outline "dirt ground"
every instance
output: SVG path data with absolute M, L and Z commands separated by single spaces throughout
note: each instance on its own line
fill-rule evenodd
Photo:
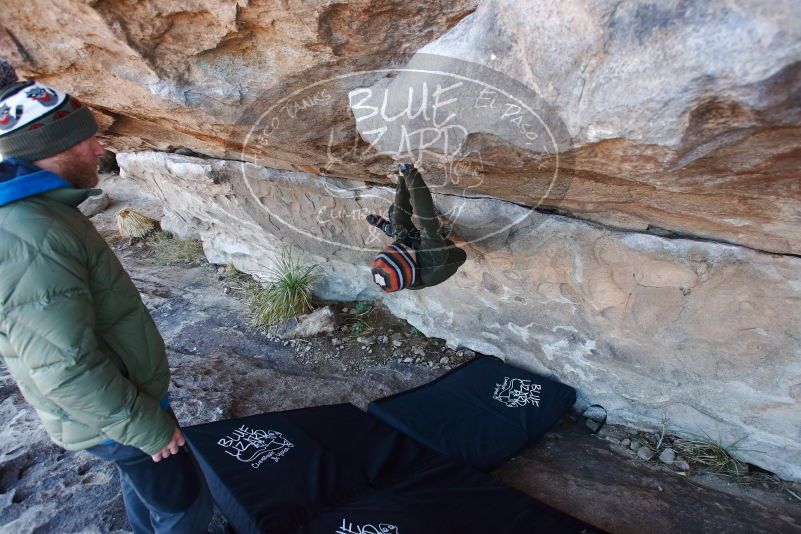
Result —
M 92 219 L 115 250 L 139 289 L 165 339 L 172 372 L 171 399 L 182 426 L 265 412 L 349 401 L 364 409 L 371 400 L 423 384 L 475 356 L 471 350 L 447 348 L 443 340 L 427 338 L 383 308 L 366 303 L 334 303 L 341 326 L 332 334 L 286 342 L 250 326 L 245 298 L 237 282 L 220 267 L 204 263 L 156 265 L 148 246 L 140 243 L 132 246 L 116 234 L 114 213 L 127 204 L 158 219 L 162 209 L 155 200 L 114 175 L 104 183 L 113 201 L 108 210 Z M 540 442 L 495 471 L 492 475 L 548 504 L 613 533 L 738 532 L 801 532 L 801 488 L 755 470 L 740 480 L 705 473 L 694 465 L 687 469 L 662 463 L 657 457 L 644 461 L 629 442 L 652 444 L 656 436 L 608 424 L 597 436 L 582 432 L 568 416 Z M 123 532 L 129 530 L 113 466 L 81 452 L 66 452 L 51 444 L 4 367 L 0 365 L 0 532 Z

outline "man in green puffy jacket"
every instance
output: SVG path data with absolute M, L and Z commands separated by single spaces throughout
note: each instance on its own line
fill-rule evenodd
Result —
M 212 502 L 204 480 L 186 447 L 167 397 L 170 375 L 164 343 L 135 286 L 108 245 L 76 206 L 97 191 L 97 160 L 105 152 L 96 139 L 97 126 L 90 111 L 72 96 L 35 82 L 17 82 L 0 61 L 0 237 L 0 354 L 27 401 L 34 407 L 51 439 L 67 450 L 84 450 L 117 463 L 127 512 L 135 532 L 205 532 L 212 512 Z

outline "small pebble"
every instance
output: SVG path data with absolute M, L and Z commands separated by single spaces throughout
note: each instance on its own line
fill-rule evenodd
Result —
M 449 363 L 449 359 L 446 355 L 445 357 L 441 358 L 439 362 L 441 364 L 446 365 Z
M 642 447 L 642 444 L 637 441 L 632 441 L 629 446 L 631 450 L 632 450 L 636 452 Z
M 403 363 L 413 363 L 414 360 L 412 358 L 408 357 L 403 359 Z
M 402 346 L 402 342 L 398 340 L 393 340 L 392 344 L 393 344 L 394 347 L 398 348 Z
M 342 310 L 343 313 L 347 313 L 349 312 L 349 308 L 345 307 Z
M 647 461 L 652 459 L 655 454 L 653 450 L 646 446 L 641 446 L 637 451 L 637 456 L 642 459 Z
M 674 462 L 676 455 L 674 450 L 670 448 L 666 448 L 660 453 L 659 458 L 660 461 L 666 464 L 671 464 Z
M 625 447 L 629 447 L 631 443 L 631 440 L 627 438 L 623 438 L 625 439 L 621 440 L 620 445 L 624 446 Z
M 673 464 L 676 467 L 682 471 L 689 471 L 690 467 L 688 463 L 684 460 L 679 458 L 679 459 L 675 460 Z

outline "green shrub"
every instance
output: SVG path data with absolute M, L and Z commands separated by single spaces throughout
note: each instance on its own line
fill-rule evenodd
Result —
M 354 312 L 358 314 L 363 314 L 369 312 L 372 308 L 372 307 L 368 302 L 362 301 L 360 301 L 356 303 L 356 304 L 353 308 Z
M 291 249 L 285 248 L 271 273 L 271 278 L 266 285 L 255 287 L 250 291 L 250 301 L 251 321 L 254 326 L 263 328 L 274 325 L 295 316 L 307 313 L 313 309 L 312 294 L 313 284 L 319 279 L 318 266 L 300 263 L 292 255 Z
M 367 325 L 363 322 L 359 321 L 354 323 L 349 326 L 350 333 L 357 336 L 363 334 L 367 329 Z

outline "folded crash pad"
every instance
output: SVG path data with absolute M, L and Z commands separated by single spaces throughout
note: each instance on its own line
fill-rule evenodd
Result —
M 399 432 L 378 419 L 349 404 L 341 404 L 258 415 L 184 428 L 184 433 L 203 471 L 218 506 L 238 534 L 262 532 L 304 534 L 420 534 L 479 533 L 518 534 L 538 532 L 598 532 L 587 524 L 538 502 L 474 469 L 449 459 Z
M 403 433 L 447 456 L 482 470 L 486 470 L 501 464 L 524 448 L 533 444 L 566 413 L 575 402 L 577 394 L 573 388 L 548 378 L 514 367 L 492 357 L 479 357 L 420 387 L 375 401 L 369 405 L 368 411 Z

